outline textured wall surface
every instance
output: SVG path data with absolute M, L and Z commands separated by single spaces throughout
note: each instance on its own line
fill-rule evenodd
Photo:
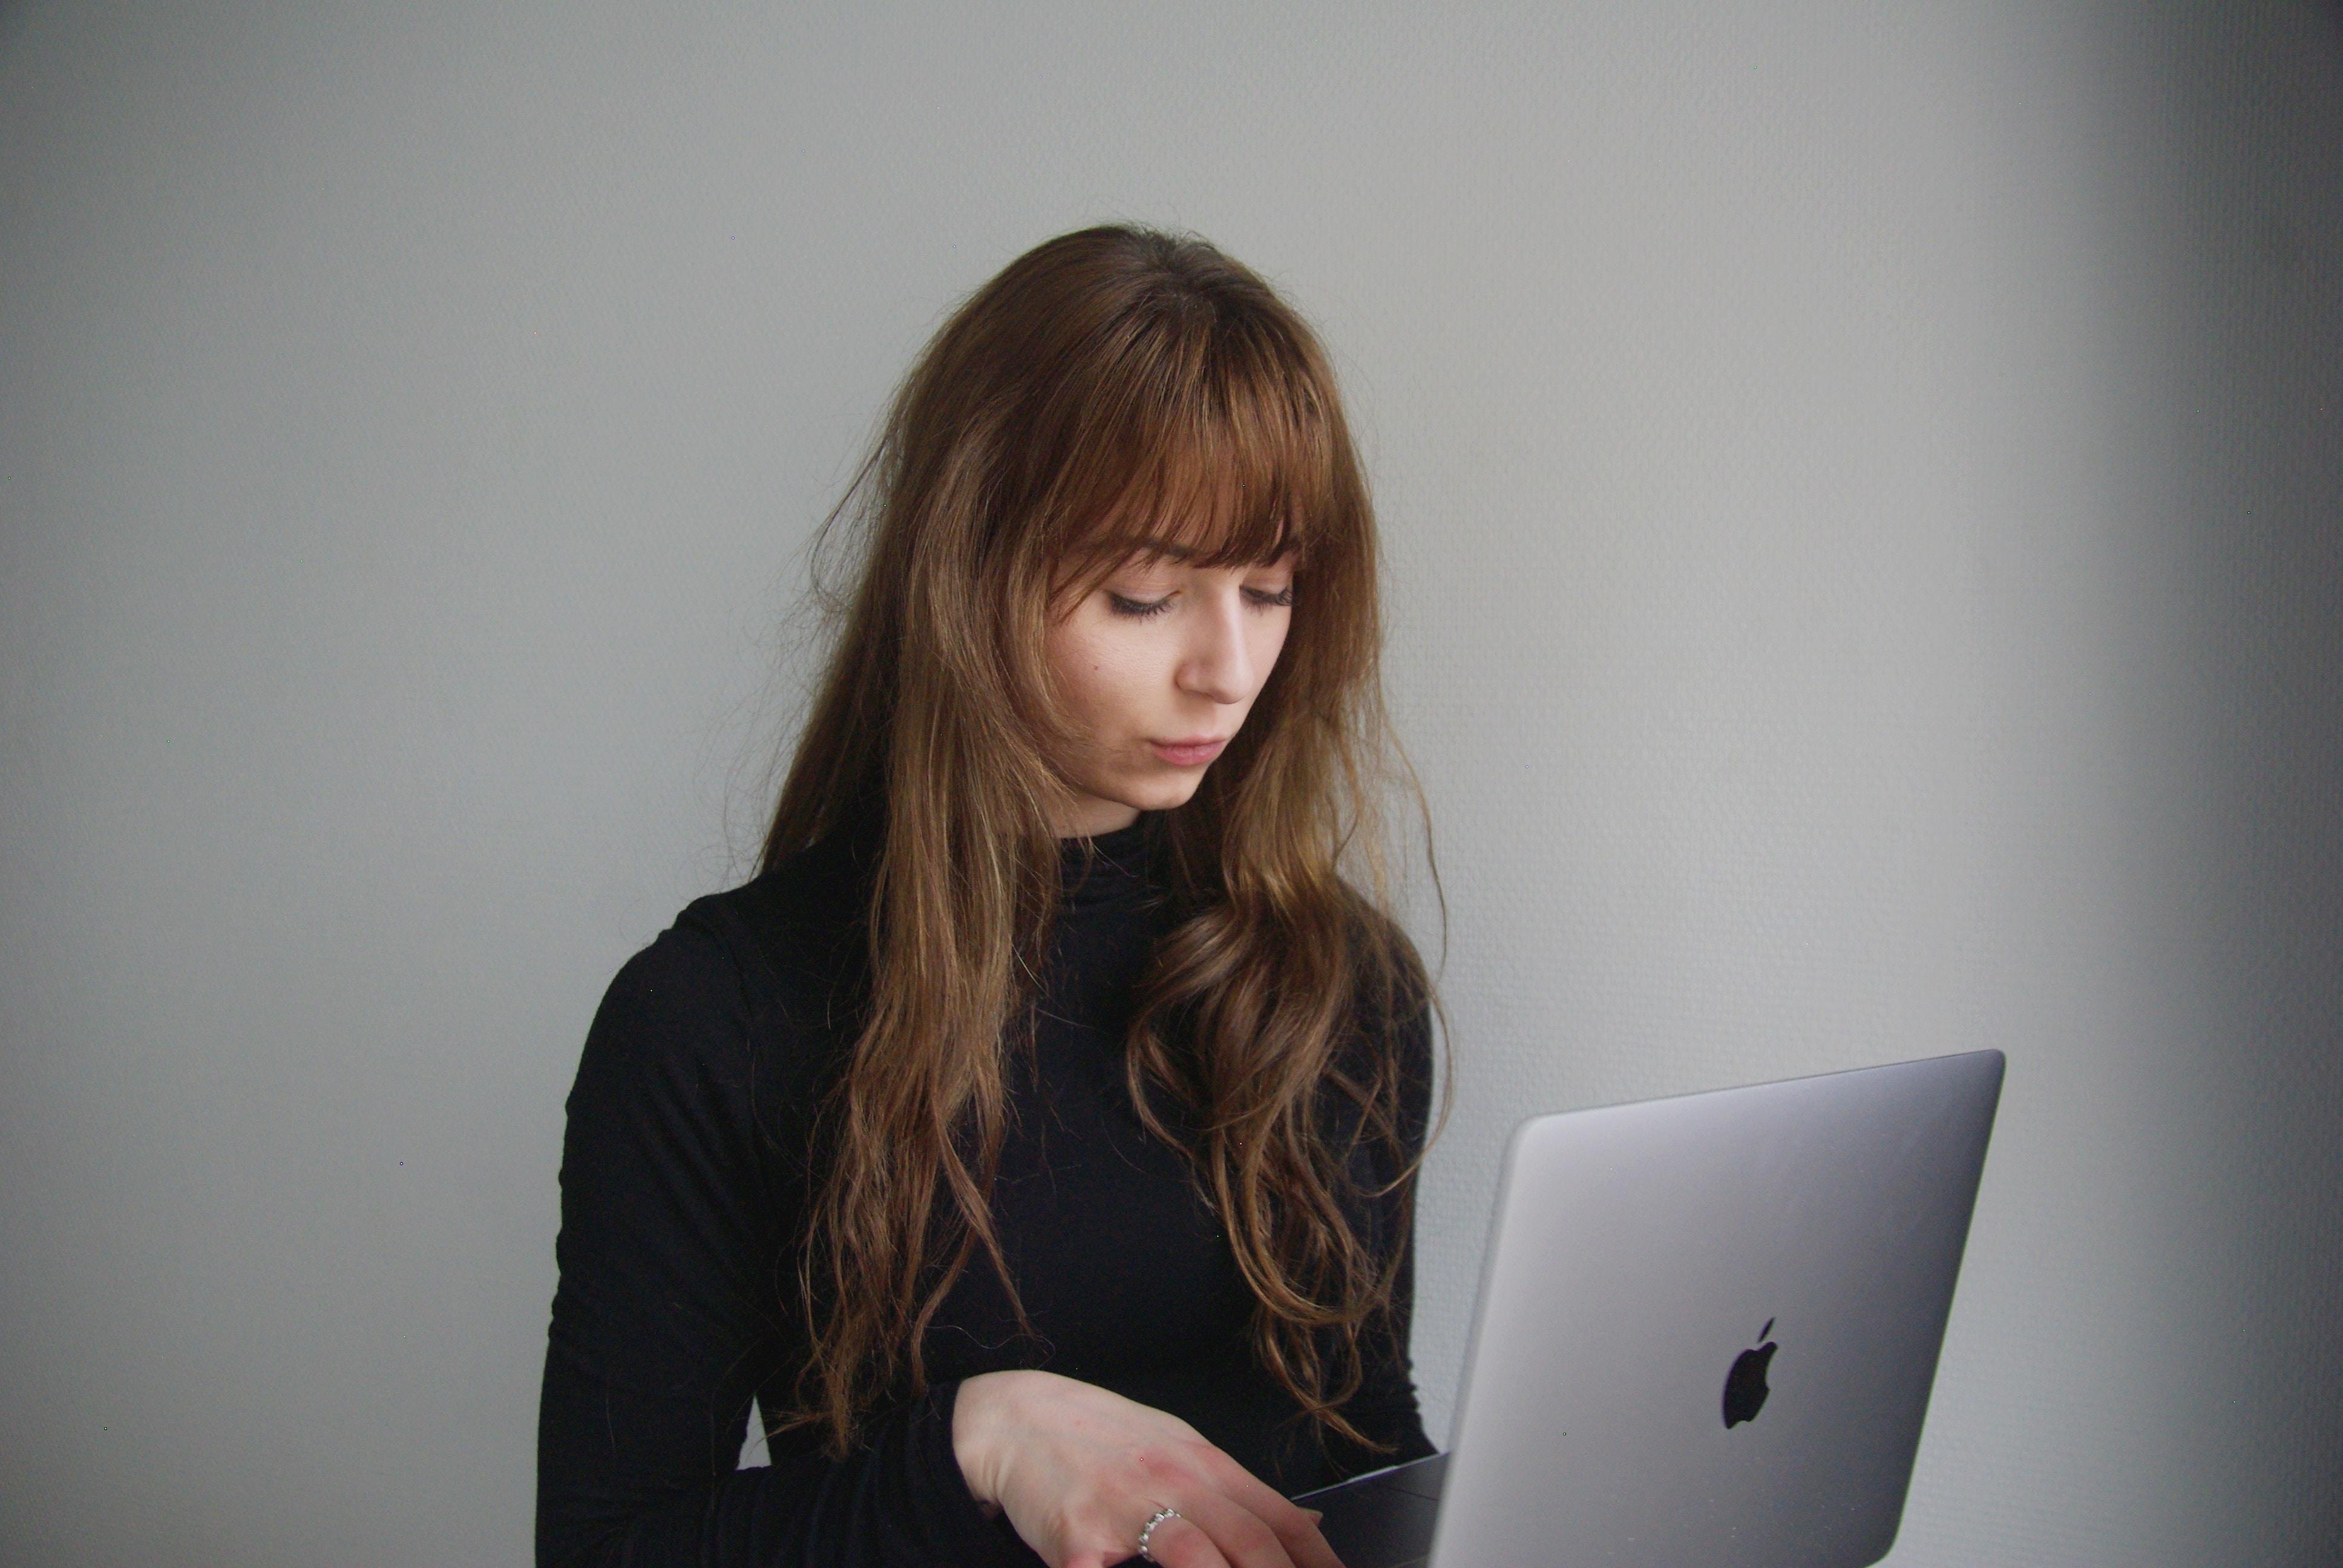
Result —
M 1110 216 L 1193 226 L 1280 281 L 1334 345 L 1370 450 L 1393 565 L 1392 689 L 1438 829 L 1458 1109 L 1428 1172 L 1417 1355 L 1436 1434 L 1451 1411 L 1499 1146 L 1518 1113 L 1987 1045 L 2008 1051 L 2008 1086 L 1896 1563 L 2257 1565 L 2333 1562 L 2343 1536 L 2343 25 L 2331 6 L 749 6 L 728 12 L 508 0 L 486 5 L 0 6 L 0 1562 L 63 1564 L 516 1563 L 526 1560 L 562 1098 L 601 987 L 687 899 L 740 875 L 801 654 L 780 634 L 809 536 L 909 356 L 954 298 L 1047 234 Z M 1420 881 L 1413 924 L 1439 958 L 1438 910 Z

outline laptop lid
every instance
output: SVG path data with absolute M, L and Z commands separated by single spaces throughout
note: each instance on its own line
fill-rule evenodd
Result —
M 1432 1568 L 1553 1568 L 1559 1564 L 1861 1568 L 1886 1553 L 1900 1520 L 2005 1066 L 1991 1050 L 1530 1119 L 1510 1140 L 1433 1540 Z

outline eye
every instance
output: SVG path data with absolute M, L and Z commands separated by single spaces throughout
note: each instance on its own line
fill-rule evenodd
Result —
M 1108 597 L 1111 607 L 1116 614 L 1134 618 L 1149 618 L 1169 611 L 1171 596 L 1151 601 L 1135 600 L 1110 592 Z
M 1138 600 L 1110 591 L 1106 595 L 1112 611 L 1117 615 L 1131 618 L 1151 618 L 1168 612 L 1173 596 L 1168 594 L 1155 600 Z M 1284 588 L 1273 592 L 1252 588 L 1243 589 L 1248 600 L 1257 608 L 1290 608 L 1294 601 L 1292 584 L 1289 583 Z

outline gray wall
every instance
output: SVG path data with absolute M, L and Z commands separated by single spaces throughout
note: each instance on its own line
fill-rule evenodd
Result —
M 1990 1044 L 2010 1053 L 2005 1103 L 1901 1543 L 1904 1564 L 2312 1563 L 2338 1539 L 2343 859 L 2343 28 L 2310 6 L 1552 7 L 752 6 L 727 15 L 515 1 L 492 6 L 11 5 L 0 15 L 0 1560 L 47 1563 L 413 1564 L 525 1561 L 562 1097 L 602 985 L 689 897 L 741 874 L 803 655 L 781 635 L 809 536 L 907 358 L 954 297 L 1041 237 L 1106 216 L 1192 225 L 1280 280 L 1335 345 L 1370 447 L 1393 562 L 1394 699 L 1437 813 L 1460 1109 L 1428 1176 L 1418 1356 L 1436 1433 L 1450 1410 L 1498 1145 L 1516 1113 Z

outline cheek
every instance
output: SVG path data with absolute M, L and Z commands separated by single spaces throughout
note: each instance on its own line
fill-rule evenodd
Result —
M 1051 667 L 1074 716 L 1093 729 L 1127 704 L 1127 694 L 1140 683 L 1141 676 L 1128 640 L 1115 637 L 1111 628 L 1087 623 L 1078 615 L 1074 623 L 1053 632 L 1047 647 Z
M 1253 662 L 1260 674 L 1260 678 L 1263 684 L 1281 655 L 1291 628 L 1290 617 L 1280 616 L 1272 618 L 1257 636 L 1253 645 Z

